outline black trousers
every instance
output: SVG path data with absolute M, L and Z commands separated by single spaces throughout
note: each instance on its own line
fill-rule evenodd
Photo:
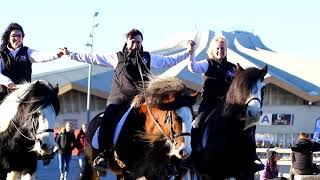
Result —
M 193 122 L 192 135 L 191 144 L 194 149 L 200 148 L 202 143 L 202 138 L 204 129 L 204 125 L 209 114 L 218 106 L 221 101 L 218 99 L 210 101 L 206 99 L 202 99 L 202 100 L 199 107 L 197 116 L 196 117 Z
M 127 110 L 129 108 L 130 102 L 120 102 L 118 103 L 108 104 L 106 108 L 104 113 L 103 120 L 101 121 L 98 139 L 99 143 L 99 151 L 101 152 L 110 150 L 110 149 L 113 145 L 113 138 L 116 127 L 118 123 L 123 115 Z

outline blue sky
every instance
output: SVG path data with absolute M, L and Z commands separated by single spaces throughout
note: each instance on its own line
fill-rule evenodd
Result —
M 102 0 L 48 0 L 34 1 L 16 0 L 0 7 L 0 29 L 1 35 L 9 23 L 17 22 L 23 26 L 26 36 L 24 40 L 25 45 L 40 51 L 49 51 L 66 46 L 72 51 L 82 51 L 87 52 L 91 50 L 84 45 L 90 41 L 89 35 L 91 31 L 93 13 L 98 10 L 99 14 L 94 20 L 100 25 L 94 30 L 94 51 L 107 53 L 121 50 L 125 40 L 125 33 L 132 28 L 139 28 L 144 34 L 144 50 L 154 50 L 172 35 L 178 32 L 192 32 L 196 27 L 200 30 L 227 31 L 240 30 L 252 32 L 260 37 L 264 44 L 271 49 L 277 52 L 312 60 L 320 60 L 320 45 L 320 25 L 319 21 L 320 13 L 320 1 L 316 0 L 303 1 L 299 0 L 270 0 L 266 1 L 252 0 L 219 0 L 163 0 L 159 1 L 145 0 L 116 0 L 112 1 Z M 34 68 L 34 73 L 42 72 L 66 67 L 68 63 L 63 59 L 62 67 L 58 62 L 44 68 Z

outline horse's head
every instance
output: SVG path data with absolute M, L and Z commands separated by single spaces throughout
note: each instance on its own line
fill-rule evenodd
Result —
M 136 98 L 134 102 L 140 102 L 140 111 L 144 113 L 146 117 L 145 129 L 149 141 L 154 142 L 154 141 L 165 140 L 170 149 L 168 155 L 170 156 L 174 155 L 181 159 L 187 158 L 192 153 L 191 144 L 191 134 L 192 110 L 192 106 L 195 102 L 196 96 L 186 92 L 186 88 L 179 79 L 171 77 L 166 77 L 164 78 L 153 79 L 149 84 L 148 88 L 139 95 Z
M 55 124 L 56 116 L 58 115 L 60 108 L 58 97 L 58 87 L 53 88 L 48 82 L 41 80 L 35 82 L 23 84 L 18 86 L 17 89 L 10 94 L 8 96 L 1 105 L 0 112 L 2 112 L 4 108 L 10 109 L 4 115 L 6 123 L 9 127 L 10 122 L 17 132 L 16 134 L 22 138 L 27 139 L 28 145 L 31 145 L 30 150 L 35 151 L 41 156 L 51 154 L 54 146 L 54 134 L 53 129 Z
M 238 63 L 237 68 L 238 72 L 236 76 L 230 86 L 227 96 L 226 103 L 231 104 L 238 106 L 242 108 L 242 113 L 243 117 L 240 119 L 245 120 L 245 129 L 255 124 L 258 120 L 262 113 L 263 98 L 265 85 L 264 82 L 264 77 L 267 73 L 267 65 L 261 69 L 250 67 L 252 68 L 243 69 Z

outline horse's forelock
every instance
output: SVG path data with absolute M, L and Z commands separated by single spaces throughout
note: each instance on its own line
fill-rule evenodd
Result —
M 147 99 L 147 103 L 149 104 L 156 105 L 154 106 L 160 105 L 169 97 L 174 97 L 180 94 L 182 94 L 180 93 L 186 89 L 186 88 L 182 81 L 177 78 L 173 77 L 155 77 L 157 78 L 153 78 L 149 81 L 148 86 L 145 90 L 142 90 L 139 96 L 140 102 L 144 102 L 146 97 Z
M 255 83 L 260 79 L 261 79 L 261 71 L 257 68 L 252 67 L 246 69 L 242 71 L 238 74 L 236 76 L 232 82 L 229 88 L 226 98 L 226 103 L 229 104 L 235 104 L 244 105 L 247 98 L 251 92 L 251 90 Z

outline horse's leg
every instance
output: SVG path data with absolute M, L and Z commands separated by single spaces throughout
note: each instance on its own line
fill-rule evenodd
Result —
M 6 180 L 15 180 L 22 175 L 21 174 L 21 173 L 16 171 L 12 171 L 8 173 L 7 176 Z

